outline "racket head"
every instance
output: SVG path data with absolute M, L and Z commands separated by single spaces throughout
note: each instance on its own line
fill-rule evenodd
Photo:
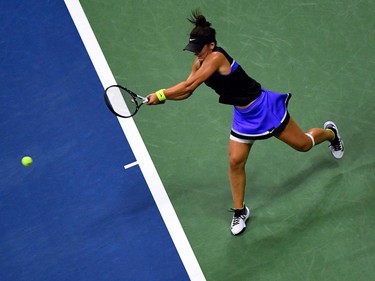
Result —
M 111 85 L 105 89 L 104 95 L 104 99 L 107 106 L 112 113 L 119 117 L 125 118 L 129 118 L 135 115 L 138 111 L 141 106 L 149 100 L 144 97 L 140 96 L 136 94 L 130 90 L 120 85 Z

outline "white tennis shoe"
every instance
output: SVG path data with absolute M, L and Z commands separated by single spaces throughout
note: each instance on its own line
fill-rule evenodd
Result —
M 234 212 L 231 224 L 231 231 L 233 235 L 237 235 L 241 233 L 245 230 L 246 226 L 246 222 L 247 220 L 250 216 L 250 211 L 248 207 L 246 205 L 244 208 L 240 210 L 238 209 L 230 209 Z
M 333 132 L 335 136 L 334 140 L 332 140 L 329 146 L 331 153 L 333 156 L 333 157 L 337 159 L 341 159 L 343 157 L 344 153 L 344 145 L 343 141 L 340 136 L 339 133 L 338 129 L 335 123 L 331 121 L 328 121 L 324 123 L 324 129 L 328 129 L 332 131 Z

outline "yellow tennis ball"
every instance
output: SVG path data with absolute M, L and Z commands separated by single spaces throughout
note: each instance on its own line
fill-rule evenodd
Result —
M 31 157 L 30 156 L 27 156 L 23 157 L 21 161 L 23 165 L 28 167 L 29 166 L 33 163 L 33 161 Z

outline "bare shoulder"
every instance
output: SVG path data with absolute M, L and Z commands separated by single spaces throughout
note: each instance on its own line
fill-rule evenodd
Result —
M 218 52 L 211 52 L 213 53 L 209 53 L 203 61 L 201 61 L 197 58 L 193 61 L 192 71 L 191 75 L 197 73 L 203 77 L 207 78 L 215 72 L 218 71 L 221 73 L 223 72 L 227 72 L 227 68 L 231 69 L 230 68 L 230 66 L 226 58 L 222 53 Z
M 222 62 L 226 60 L 226 57 L 220 52 L 214 52 L 210 53 L 207 57 L 206 60 L 209 60 L 210 62 L 214 61 L 218 62 Z
M 225 56 L 225 55 L 220 52 L 212 52 L 207 58 L 210 64 L 214 64 L 217 68 L 220 74 L 225 75 L 229 74 L 230 73 L 230 69 L 231 67 L 229 62 Z

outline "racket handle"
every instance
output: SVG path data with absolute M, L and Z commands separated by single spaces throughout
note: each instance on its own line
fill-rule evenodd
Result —
M 142 103 L 142 104 L 147 103 L 148 103 L 149 99 L 145 98 Z M 160 104 L 164 104 L 165 103 L 165 99 L 164 101 L 158 103 Z

